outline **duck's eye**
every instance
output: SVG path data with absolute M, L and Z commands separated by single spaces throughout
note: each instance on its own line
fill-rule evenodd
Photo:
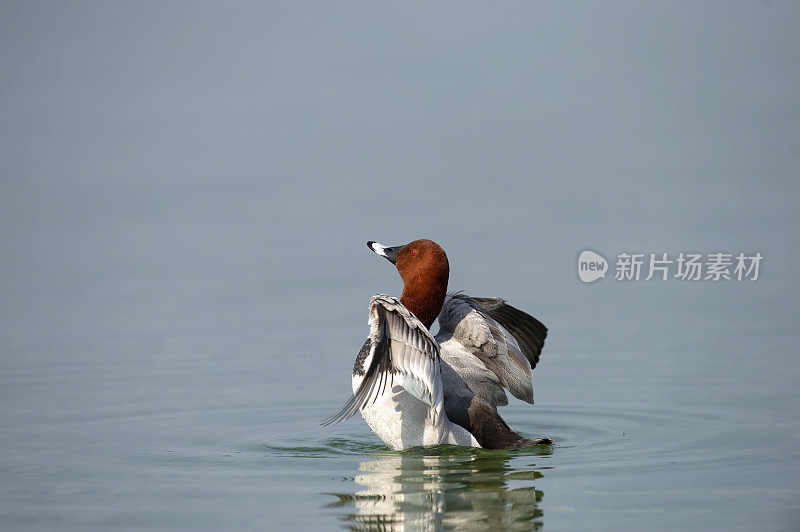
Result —
M 410 249 L 410 253 L 412 256 L 416 255 L 416 251 L 412 249 L 411 251 Z

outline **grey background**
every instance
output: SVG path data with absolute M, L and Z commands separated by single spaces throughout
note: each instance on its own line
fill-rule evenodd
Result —
M 226 436 L 228 418 L 201 421 L 187 414 L 250 401 L 308 406 L 307 423 L 322 417 L 347 394 L 351 361 L 364 337 L 367 299 L 375 292 L 400 293 L 400 278 L 363 246 L 367 239 L 395 245 L 425 236 L 441 242 L 451 259 L 451 288 L 482 296 L 502 296 L 541 318 L 552 330 L 537 376 L 537 405 L 589 404 L 698 409 L 767 420 L 784 459 L 748 473 L 754 491 L 773 485 L 777 524 L 796 511 L 797 439 L 797 330 L 800 125 L 800 5 L 788 2 L 615 3 L 210 3 L 2 2 L 0 10 L 0 422 L 1 503 L 8 522 L 33 525 L 58 486 L 73 485 L 102 493 L 110 466 L 83 467 L 104 453 L 159 452 L 166 447 L 155 428 L 175 425 L 163 412 L 183 413 L 187 429 L 218 434 L 221 441 L 271 439 L 277 418 L 242 416 L 254 434 Z M 756 283 L 617 282 L 609 279 L 587 287 L 576 279 L 575 258 L 586 247 L 612 258 L 619 252 L 761 252 L 765 258 Z M 124 512 L 80 492 L 50 509 L 51 524 L 115 524 Z M 187 524 L 178 509 L 169 520 L 159 513 L 139 524 Z M 231 515 L 204 515 L 205 524 L 232 525 Z M 728 499 L 707 516 L 711 525 L 734 500 Z M 121 419 L 128 414 L 153 423 L 149 429 Z M 131 486 L 143 484 L 130 462 Z M 133 496 L 128 511 L 141 518 Z M 620 494 L 610 504 L 629 505 Z

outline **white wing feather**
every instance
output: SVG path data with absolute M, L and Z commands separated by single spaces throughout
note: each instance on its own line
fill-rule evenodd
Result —
M 396 298 L 386 295 L 376 295 L 371 298 L 369 320 L 371 345 L 370 354 L 367 358 L 370 362 L 359 388 L 337 413 L 323 421 L 323 425 L 344 421 L 382 393 L 387 381 L 391 381 L 400 385 L 412 396 L 429 405 L 429 412 L 434 422 L 443 412 L 443 391 L 440 372 L 439 345 L 424 325 Z

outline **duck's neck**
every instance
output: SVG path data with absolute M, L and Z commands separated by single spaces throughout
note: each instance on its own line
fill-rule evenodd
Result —
M 404 287 L 401 297 L 401 303 L 410 311 L 429 329 L 441 311 L 446 295 L 449 273 L 448 271 L 440 271 L 432 274 L 420 275 L 404 280 Z

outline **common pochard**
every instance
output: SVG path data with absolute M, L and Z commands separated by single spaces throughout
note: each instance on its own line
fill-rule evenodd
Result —
M 325 426 L 346 420 L 359 410 L 373 431 L 392 449 L 406 449 L 414 446 L 448 444 L 496 449 L 511 449 L 552 442 L 549 438 L 528 439 L 512 431 L 497 412 L 497 407 L 508 404 L 506 389 L 519 399 L 533 404 L 532 371 L 538 362 L 548 329 L 535 318 L 507 304 L 503 299 L 470 297 L 461 293 L 447 294 L 449 263 L 444 250 L 432 240 L 421 239 L 402 246 L 387 247 L 372 241 L 366 243 L 369 248 L 395 265 L 403 281 L 403 291 L 400 299 L 386 295 L 373 295 L 369 308 L 370 334 L 357 356 L 352 373 L 352 396 L 337 413 L 322 422 Z M 438 315 L 439 331 L 434 338 L 428 330 Z

